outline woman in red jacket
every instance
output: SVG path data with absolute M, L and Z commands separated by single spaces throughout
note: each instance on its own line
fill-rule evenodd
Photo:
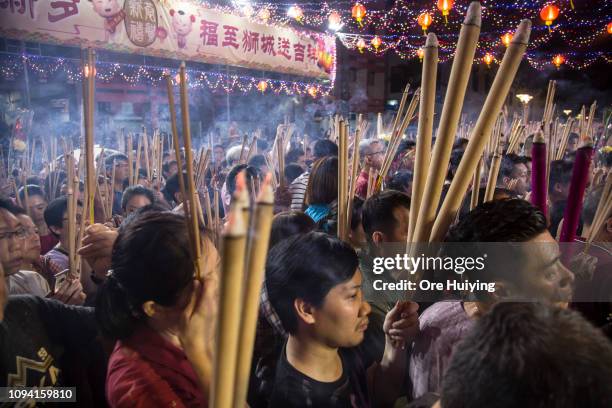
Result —
M 112 268 L 98 295 L 96 313 L 102 333 L 118 340 L 110 358 L 106 384 L 108 401 L 111 407 L 179 407 L 206 406 L 211 375 L 211 354 L 215 283 L 214 272 L 217 262 L 217 253 L 210 241 L 204 238 L 207 269 L 204 282 L 195 279 L 194 264 L 190 257 L 188 236 L 183 216 L 168 212 L 148 212 L 137 216 L 122 226 L 113 249 Z

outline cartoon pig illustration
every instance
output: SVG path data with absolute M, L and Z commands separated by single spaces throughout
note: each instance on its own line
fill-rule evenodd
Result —
M 172 17 L 172 21 L 171 21 L 173 29 L 176 34 L 177 38 L 178 47 L 182 49 L 186 47 L 187 41 L 187 35 L 192 31 L 193 25 L 196 19 L 193 14 L 189 15 L 186 11 L 180 9 L 176 10 L 172 9 L 170 11 L 170 16 Z

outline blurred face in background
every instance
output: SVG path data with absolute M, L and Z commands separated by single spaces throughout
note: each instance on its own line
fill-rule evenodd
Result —
M 21 226 L 25 231 L 26 235 L 24 240 L 22 249 L 23 257 L 25 263 L 30 263 L 38 261 L 41 249 L 40 239 L 37 228 L 29 216 L 21 214 L 21 215 L 16 216 Z
M 214 149 L 214 153 L 213 160 L 215 164 L 219 164 L 222 163 L 225 157 L 225 152 L 223 148 L 221 147 L 215 147 Z
M 47 202 L 42 196 L 38 195 L 30 195 L 28 198 L 29 215 L 30 214 L 33 222 L 37 225 L 44 224 L 44 211 L 47 206 Z
M 23 252 L 23 244 L 26 234 L 25 230 L 21 226 L 17 218 L 6 209 L 0 209 L 0 260 L 6 276 L 17 273 L 22 263 L 23 259 L 22 250 Z

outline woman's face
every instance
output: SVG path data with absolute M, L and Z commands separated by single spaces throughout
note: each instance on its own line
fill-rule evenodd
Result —
M 325 298 L 322 306 L 314 310 L 314 330 L 317 337 L 331 348 L 352 347 L 359 345 L 363 340 L 365 332 L 368 326 L 368 316 L 371 310 L 369 304 L 363 300 L 361 272 L 358 268 L 351 279 L 332 288 Z

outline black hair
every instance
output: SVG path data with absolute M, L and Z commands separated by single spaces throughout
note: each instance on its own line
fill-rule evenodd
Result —
M 315 142 L 313 149 L 313 155 L 315 160 L 329 156 L 338 156 L 338 146 L 334 143 L 329 140 L 325 139 L 320 139 Z
M 12 214 L 15 214 L 18 210 L 19 212 L 19 207 L 13 203 L 13 202 L 10 198 L 2 196 L 0 196 L 0 209 L 4 209 L 6 210 Z
M 167 181 L 165 186 L 162 190 L 165 199 L 170 203 L 174 201 L 176 193 L 180 192 L 179 175 L 181 173 L 176 173 L 170 177 Z M 188 184 L 188 178 L 187 173 L 182 173 L 185 185 L 186 187 Z
M 405 194 L 401 192 L 393 190 L 385 190 L 381 192 L 373 195 L 367 199 L 363 205 L 362 214 L 362 222 L 365 234 L 368 242 L 372 243 L 372 234 L 378 230 L 386 234 L 390 234 L 394 227 L 398 222 L 393 213 L 394 209 L 399 207 L 410 208 L 410 198 Z
M 353 198 L 353 202 L 351 218 L 351 224 L 350 226 L 351 230 L 355 230 L 362 222 L 362 215 L 363 205 L 365 201 L 361 198 L 356 196 Z
M 121 207 L 123 211 L 125 211 L 128 203 L 134 196 L 141 195 L 145 196 L 149 200 L 151 204 L 155 203 L 155 195 L 153 191 L 141 185 L 135 185 L 127 188 L 123 193 L 121 203 Z
M 26 185 L 34 185 L 40 187 L 42 187 L 42 182 L 40 177 L 35 175 L 27 177 L 26 181 Z
M 284 211 L 275 215 L 272 222 L 269 245 L 270 248 L 285 239 L 298 234 L 303 234 L 315 230 L 316 225 L 312 218 L 299 211 Z
M 455 149 L 461 150 L 465 150 L 465 149 L 469 142 L 469 139 L 465 138 L 459 138 L 454 142 L 453 146 L 453 150 L 457 150 Z
M 408 170 L 399 170 L 391 176 L 390 180 L 387 184 L 387 188 L 393 190 L 410 193 L 411 195 L 411 191 L 406 191 L 410 186 L 413 179 L 413 175 L 412 171 Z
M 295 163 L 292 163 L 285 166 L 284 173 L 287 180 L 288 184 L 290 184 L 298 177 L 303 173 L 304 173 L 304 169 L 299 165 Z
M 260 173 L 259 169 L 256 167 L 244 164 L 238 164 L 233 167 L 228 174 L 226 178 L 226 184 L 227 192 L 232 197 L 236 189 L 236 178 L 241 171 L 246 171 L 246 177 L 247 187 L 250 188 L 251 181 L 259 177 Z
M 44 193 L 41 187 L 37 185 L 32 185 L 30 184 L 28 185 L 20 188 L 18 193 L 20 201 L 25 205 L 24 200 L 25 202 L 25 191 L 23 190 L 27 189 L 28 197 L 31 197 L 37 195 L 43 198 L 44 200 L 45 196 Z
M 308 183 L 305 195 L 305 201 L 307 205 L 316 204 L 329 204 L 337 199 L 338 183 L 338 156 L 330 156 L 319 159 L 314 163 L 308 179 Z
M 300 148 L 294 148 L 296 149 L 292 149 L 285 155 L 285 159 L 286 163 L 297 163 L 300 157 L 305 155 L 305 151 Z
M 579 135 L 577 133 L 573 132 L 569 134 L 568 141 L 573 141 L 579 139 Z
M 555 187 L 557 183 L 566 185 L 570 183 L 572 174 L 573 167 L 573 163 L 570 161 L 561 159 L 563 160 L 557 160 L 551 161 L 550 168 L 549 180 L 548 189 L 549 194 L 553 192 Z
M 609 150 L 602 148 L 598 150 L 597 156 L 597 160 L 600 165 L 608 168 L 612 167 L 612 149 Z
M 178 164 L 176 160 L 172 160 L 168 162 L 167 162 L 162 165 L 162 170 L 164 173 L 168 173 L 170 171 L 170 167 L 173 165 L 178 165 Z
M 488 313 L 476 320 L 474 326 L 456 347 L 441 386 L 441 407 L 448 408 L 494 406 L 500 408 L 529 407 L 599 407 L 612 406 L 612 388 L 609 383 L 612 376 L 612 345 L 603 333 L 589 323 L 578 312 L 535 303 L 504 303 L 498 304 Z
M 449 230 L 445 242 L 524 242 L 533 238 L 546 230 L 546 219 L 541 211 L 525 200 L 519 199 L 508 199 L 485 202 L 479 205 L 471 211 Z
M 51 201 L 48 205 L 44 212 L 44 220 L 48 227 L 62 228 L 63 224 L 63 217 L 67 210 L 68 200 L 66 196 L 62 196 Z M 56 235 L 52 230 L 51 232 Z
M 49 200 L 53 197 L 58 197 L 61 193 L 61 186 L 64 182 L 67 177 L 66 173 L 63 171 L 59 171 L 55 170 L 50 172 L 44 179 L 44 190 L 47 194 L 47 200 Z M 52 190 L 51 186 L 52 182 L 55 182 L 55 178 L 57 175 L 57 183 L 54 194 L 52 194 Z
M 175 306 L 194 279 L 194 265 L 189 252 L 189 240 L 183 215 L 167 212 L 150 211 L 130 218 L 121 227 L 112 252 L 112 273 L 98 290 L 95 312 L 100 329 L 104 335 L 114 339 L 124 339 L 130 336 L 138 325 L 144 324 L 145 316 L 141 305 L 149 300 L 167 307 Z
M 297 235 L 283 241 L 272 247 L 268 255 L 266 266 L 266 287 L 270 302 L 280 319 L 283 327 L 289 334 L 296 334 L 298 327 L 298 319 L 294 309 L 294 299 L 302 299 L 315 307 L 321 307 L 326 296 L 333 287 L 349 280 L 353 277 L 358 266 L 358 258 L 356 252 L 346 243 L 336 238 L 320 232 L 310 232 L 303 235 Z M 316 262 L 305 262 L 305 260 L 316 260 Z
M 460 163 L 464 155 L 464 151 L 459 149 L 456 149 L 451 152 L 451 155 L 449 161 L 449 168 L 447 174 L 447 178 L 448 180 L 452 180 L 458 169 Z
M 265 157 L 261 154 L 258 154 L 253 156 L 249 159 L 248 164 L 250 166 L 258 167 L 262 166 L 266 166 L 267 164 Z
M 107 170 L 112 169 L 116 161 L 124 161 L 129 162 L 128 158 L 125 154 L 121 153 L 114 153 L 105 158 L 105 167 Z

